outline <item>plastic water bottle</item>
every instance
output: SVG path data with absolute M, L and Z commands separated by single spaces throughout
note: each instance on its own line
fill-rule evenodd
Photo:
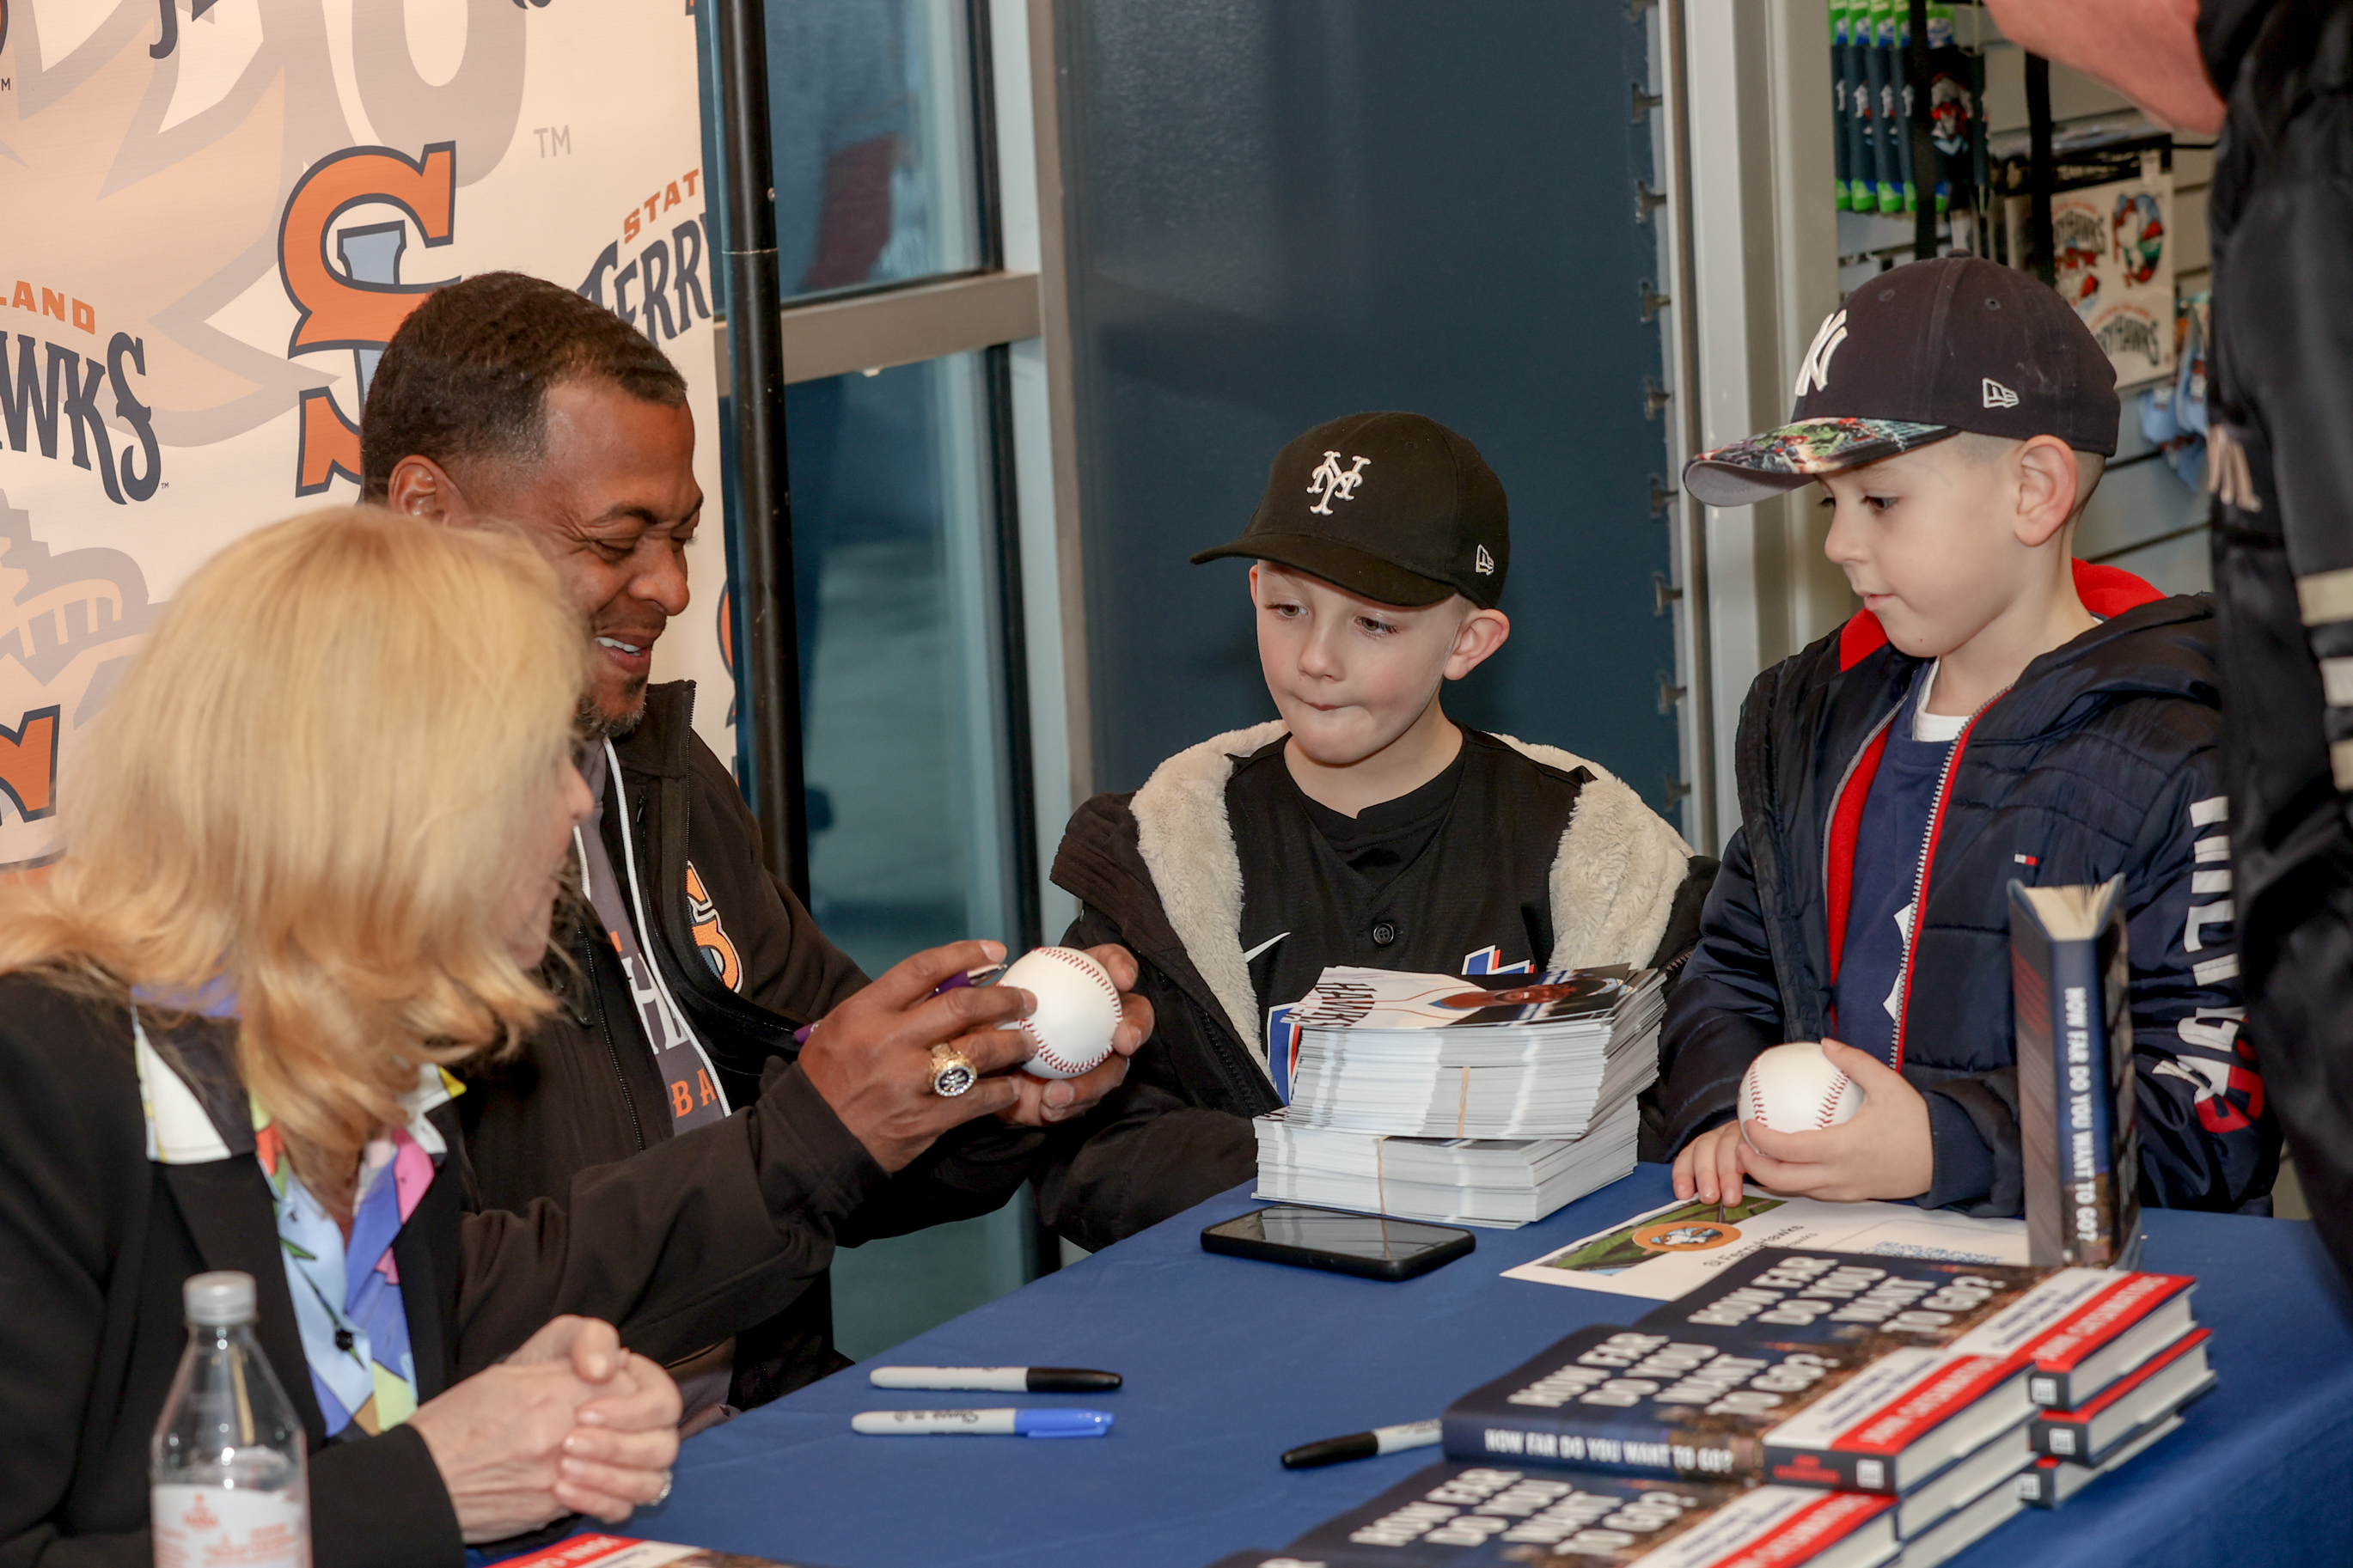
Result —
M 256 1286 L 249 1274 L 224 1271 L 192 1276 L 183 1289 L 189 1340 L 151 1445 L 152 1529 L 156 1568 L 309 1568 L 310 1550 L 305 1434 L 290 1402 L 255 1339 Z

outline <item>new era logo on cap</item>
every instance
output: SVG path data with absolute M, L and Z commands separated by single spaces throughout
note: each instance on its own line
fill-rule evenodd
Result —
M 1494 560 L 1484 546 L 1477 546 L 1474 563 L 1474 572 L 1481 575 L 1492 575 L 1495 569 Z
M 1982 380 L 1982 402 L 1985 408 L 2009 408 L 2017 406 L 2020 400 L 2016 392 L 1989 377 Z

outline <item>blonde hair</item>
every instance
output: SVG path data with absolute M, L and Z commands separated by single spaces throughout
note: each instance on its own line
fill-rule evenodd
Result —
M 238 1065 L 247 1088 L 270 1112 L 306 1186 L 343 1212 L 365 1141 L 402 1119 L 397 1098 L 417 1087 L 421 1068 L 512 1041 L 552 1005 L 548 995 L 515 962 L 495 923 L 517 845 L 534 841 L 562 781 L 588 666 L 587 631 L 546 563 L 518 536 L 425 523 L 375 508 L 324 510 L 259 530 L 220 552 L 185 585 L 73 759 L 62 796 L 66 852 L 46 877 L 0 895 L 0 972 L 38 970 L 72 987 L 115 997 L 191 999 L 222 978 L 236 988 Z

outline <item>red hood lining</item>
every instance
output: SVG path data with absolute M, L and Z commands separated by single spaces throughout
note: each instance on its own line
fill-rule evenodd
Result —
M 2078 561 L 2072 562 L 2073 581 L 2079 597 L 2088 611 L 2105 619 L 2167 596 L 2147 581 L 2122 568 Z M 1841 629 L 1839 647 L 1839 668 L 1849 669 L 1889 641 L 1876 616 L 1868 610 L 1859 612 Z

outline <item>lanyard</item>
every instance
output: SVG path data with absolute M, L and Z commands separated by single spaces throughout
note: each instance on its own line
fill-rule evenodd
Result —
M 609 741 L 582 759 L 584 773 L 598 801 L 596 817 L 575 834 L 585 890 L 618 957 L 638 1012 L 642 1033 L 653 1051 L 676 1131 L 681 1132 L 723 1120 L 730 1109 L 708 1058 L 638 936 L 645 921 L 645 909 L 617 757 Z M 607 779 L 614 783 L 628 875 L 628 899 L 600 836 Z

